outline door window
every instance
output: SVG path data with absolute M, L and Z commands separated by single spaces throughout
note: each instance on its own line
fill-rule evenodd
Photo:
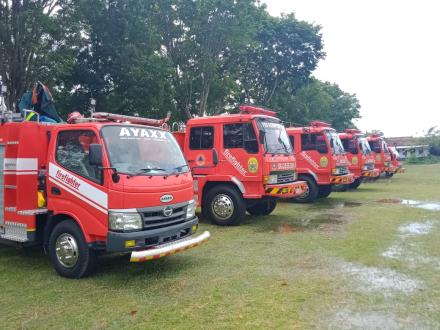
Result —
M 89 158 L 89 146 L 93 143 L 98 143 L 97 137 L 93 131 L 83 130 L 71 130 L 67 131 L 63 131 L 58 134 L 56 150 L 56 161 L 62 166 L 70 171 L 89 179 L 98 183 L 102 183 L 102 171 L 95 165 L 90 165 Z
M 248 153 L 253 154 L 258 153 L 258 142 L 256 137 L 255 132 L 251 123 L 244 124 L 228 124 L 224 125 L 223 130 L 224 148 L 228 149 L 235 148 L 241 148 L 245 149 Z
M 190 133 L 190 149 L 195 150 L 204 150 L 211 149 L 213 148 L 214 134 L 214 128 L 211 126 L 208 126 L 204 127 L 195 127 L 191 128 Z

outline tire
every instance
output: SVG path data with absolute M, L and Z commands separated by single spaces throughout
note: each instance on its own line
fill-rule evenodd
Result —
M 88 247 L 83 234 L 79 226 L 72 220 L 64 220 L 55 226 L 50 235 L 48 248 L 50 259 L 54 267 L 58 274 L 64 277 L 77 279 L 87 276 L 95 270 L 96 266 L 96 253 Z M 57 251 L 57 250 L 57 246 L 62 249 Z M 65 249 L 62 248 L 64 245 Z
M 260 201 L 256 203 L 256 204 L 252 206 L 247 208 L 247 212 L 255 216 L 263 216 L 268 215 L 272 213 L 276 207 L 277 203 L 277 199 L 269 199 L 261 201 Z
M 318 188 L 318 198 L 326 198 L 331 194 L 332 190 L 332 186 L 330 185 L 320 185 Z
M 354 179 L 356 180 L 349 185 L 349 189 L 354 190 L 358 188 L 362 183 L 362 179 L 360 178 L 356 179 Z
M 318 198 L 318 186 L 314 179 L 308 176 L 301 176 L 300 175 L 299 180 L 305 181 L 307 184 L 307 190 L 305 194 L 299 197 L 294 197 L 291 201 L 298 203 L 310 203 L 314 201 Z
M 392 173 L 386 172 L 385 175 L 386 178 L 390 178 L 393 177 L 394 173 Z
M 236 188 L 224 184 L 215 186 L 208 191 L 202 203 L 202 213 L 214 224 L 222 226 L 230 226 L 239 225 L 243 220 L 246 214 L 246 210 L 245 203 L 240 192 Z

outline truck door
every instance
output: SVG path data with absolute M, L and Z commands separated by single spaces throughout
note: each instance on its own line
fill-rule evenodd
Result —
M 214 148 L 215 131 L 213 126 L 195 126 L 190 128 L 188 146 L 185 152 L 185 156 L 194 174 L 208 174 L 214 169 L 216 165 L 214 161 L 215 156 L 213 155 L 218 152 Z
M 329 149 L 326 143 L 325 137 L 323 133 L 305 133 L 301 135 L 301 152 L 298 154 L 297 159 L 301 165 L 315 173 L 326 169 L 329 165 L 330 161 L 328 157 L 328 153 Z
M 261 182 L 262 174 L 262 157 L 259 151 L 260 146 L 257 139 L 254 126 L 252 122 L 245 123 L 241 123 L 223 124 L 223 142 L 221 151 L 222 167 L 221 172 L 225 174 L 229 174 L 234 176 L 241 180 L 250 181 Z
M 105 226 L 107 220 L 108 206 L 108 196 L 105 188 L 103 184 L 103 174 L 101 169 L 95 165 L 90 165 L 89 158 L 89 146 L 93 143 L 99 143 L 96 132 L 89 130 L 78 130 L 59 130 L 56 139 L 50 150 L 52 150 L 49 160 L 49 176 L 47 184 L 48 204 L 48 208 L 58 213 L 72 214 L 80 221 L 82 226 L 86 226 L 86 232 L 90 234 L 102 235 L 102 231 Z

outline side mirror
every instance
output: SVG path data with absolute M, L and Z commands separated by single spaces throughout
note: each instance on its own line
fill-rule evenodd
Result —
M 90 165 L 98 166 L 102 166 L 103 161 L 102 150 L 102 145 L 100 144 L 90 144 L 89 149 L 89 161 Z
M 213 160 L 213 164 L 216 165 L 217 165 L 219 161 L 218 154 L 215 148 L 213 150 L 213 156 L 212 154 Z
M 328 149 L 326 145 L 324 144 L 318 144 L 316 147 L 316 149 L 319 153 L 324 154 L 328 153 Z

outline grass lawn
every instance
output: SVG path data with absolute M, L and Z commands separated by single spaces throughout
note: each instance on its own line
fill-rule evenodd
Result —
M 274 213 L 267 217 L 248 217 L 240 227 L 219 228 L 202 221 L 200 231 L 209 230 L 213 238 L 202 247 L 164 259 L 142 264 L 131 264 L 126 256 L 108 256 L 101 259 L 97 273 L 87 279 L 71 280 L 58 277 L 41 249 L 22 249 L 0 246 L 0 328 L 90 328 L 94 329 L 199 328 L 319 328 L 340 329 L 363 328 L 440 328 L 440 210 L 434 210 L 440 202 L 440 165 L 407 165 L 407 173 L 373 183 L 363 184 L 357 191 L 331 194 L 329 198 L 310 205 L 280 203 Z M 399 199 L 433 203 L 429 204 L 400 204 Z

